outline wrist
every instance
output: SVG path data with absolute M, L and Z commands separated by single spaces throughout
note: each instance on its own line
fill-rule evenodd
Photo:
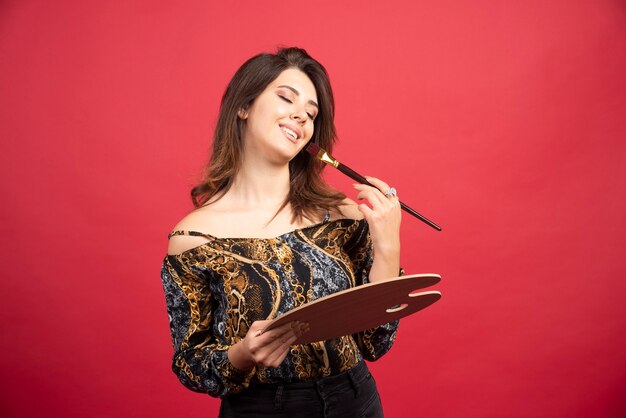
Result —
M 235 344 L 231 346 L 228 350 L 228 359 L 234 368 L 244 372 L 248 372 L 253 369 L 256 365 L 243 343 L 242 339 Z
M 400 242 L 392 244 L 390 242 L 383 245 L 377 245 L 375 243 L 373 247 L 374 257 L 385 260 L 388 262 L 399 262 L 400 256 Z

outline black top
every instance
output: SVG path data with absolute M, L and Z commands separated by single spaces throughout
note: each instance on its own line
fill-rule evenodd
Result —
M 176 255 L 167 255 L 163 263 L 162 276 L 174 348 L 173 369 L 182 383 L 191 390 L 207 393 L 212 396 L 223 396 L 243 390 L 253 381 L 261 383 L 275 383 L 310 380 L 351 370 L 361 359 L 376 360 L 390 349 L 395 338 L 398 321 L 352 335 L 304 345 L 294 345 L 281 365 L 276 368 L 255 368 L 249 372 L 242 372 L 232 366 L 227 357 L 228 348 L 243 338 L 253 321 L 270 319 L 315 299 L 368 282 L 368 276 L 372 261 L 372 247 L 366 220 L 338 219 L 289 232 L 274 238 L 219 238 L 193 231 L 174 231 L 170 235 L 192 235 L 207 238 L 206 243 Z

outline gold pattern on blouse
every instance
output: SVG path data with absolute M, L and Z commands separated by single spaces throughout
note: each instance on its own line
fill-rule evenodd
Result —
M 284 362 L 276 368 L 268 369 L 259 367 L 247 372 L 236 370 L 228 360 L 228 348 L 243 339 L 254 321 L 274 318 L 283 313 L 316 299 L 366 282 L 372 260 L 372 250 L 367 223 L 363 220 L 340 219 L 300 229 L 272 238 L 217 238 L 210 235 L 191 231 L 175 231 L 169 235 L 192 235 L 207 238 L 206 243 L 176 255 L 167 256 L 164 261 L 162 275 L 174 347 L 173 369 L 183 384 L 193 390 L 207 393 L 213 396 L 223 396 L 243 390 L 253 381 L 261 383 L 276 383 L 316 379 L 350 370 L 362 359 L 376 360 L 389 350 L 395 338 L 397 321 L 356 334 L 309 344 L 292 346 Z

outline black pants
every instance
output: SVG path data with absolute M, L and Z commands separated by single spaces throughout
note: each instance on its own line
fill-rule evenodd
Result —
M 241 393 L 228 396 L 222 399 L 219 418 L 256 417 L 294 417 L 298 418 L 321 417 L 329 418 L 333 417 L 350 418 L 354 417 L 383 418 L 382 407 L 374 379 L 370 373 L 365 362 L 362 361 L 349 372 L 312 381 L 280 384 L 262 384 L 252 385 Z

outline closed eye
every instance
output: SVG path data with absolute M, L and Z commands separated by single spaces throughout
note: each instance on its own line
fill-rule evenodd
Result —
M 286 102 L 293 104 L 293 101 L 287 97 L 280 94 L 277 96 Z M 318 114 L 307 113 L 308 117 L 313 121 L 314 121 L 317 115 Z

